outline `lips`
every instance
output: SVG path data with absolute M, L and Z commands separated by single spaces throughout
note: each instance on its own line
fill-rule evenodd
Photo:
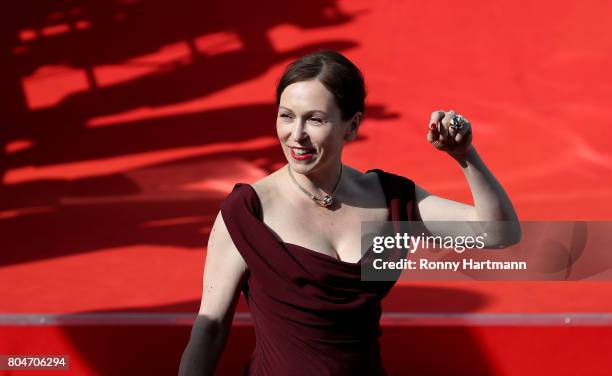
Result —
M 302 160 L 311 158 L 316 154 L 316 150 L 313 148 L 293 147 L 289 147 L 291 154 L 292 157 L 297 160 Z M 302 154 L 298 154 L 298 151 L 304 151 L 300 153 Z

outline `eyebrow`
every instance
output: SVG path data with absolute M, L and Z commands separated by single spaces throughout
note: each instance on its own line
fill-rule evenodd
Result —
M 326 112 L 322 110 L 309 110 L 311 111 L 306 111 L 305 115 L 311 115 L 315 113 L 320 113 L 326 116 L 328 115 L 327 112 Z M 279 109 L 283 109 L 289 111 L 293 113 L 294 112 L 290 109 L 283 106 L 279 106 Z

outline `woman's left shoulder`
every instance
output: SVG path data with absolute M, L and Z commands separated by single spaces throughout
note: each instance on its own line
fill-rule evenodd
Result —
M 369 191 L 373 188 L 378 186 L 379 179 L 376 173 L 371 170 L 365 171 L 367 172 L 362 172 L 352 167 L 346 166 L 345 168 L 350 176 L 349 181 L 351 181 L 358 190 L 363 191 Z
M 407 187 L 414 186 L 415 184 L 413 180 L 400 173 L 396 173 L 377 168 L 367 170 L 363 175 L 368 177 L 371 181 L 376 181 L 376 178 L 380 180 L 382 184 L 400 185 Z

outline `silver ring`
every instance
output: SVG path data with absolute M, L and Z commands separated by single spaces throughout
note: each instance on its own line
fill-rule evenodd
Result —
M 459 131 L 466 125 L 469 123 L 463 116 L 458 114 L 454 114 L 450 122 L 450 128 L 453 129 L 458 132 Z

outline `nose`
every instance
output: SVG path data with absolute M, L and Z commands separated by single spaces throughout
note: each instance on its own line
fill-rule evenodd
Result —
M 293 127 L 291 133 L 291 139 L 294 141 L 299 141 L 305 138 L 307 135 L 305 131 L 305 122 L 301 120 L 298 120 L 294 122 Z

